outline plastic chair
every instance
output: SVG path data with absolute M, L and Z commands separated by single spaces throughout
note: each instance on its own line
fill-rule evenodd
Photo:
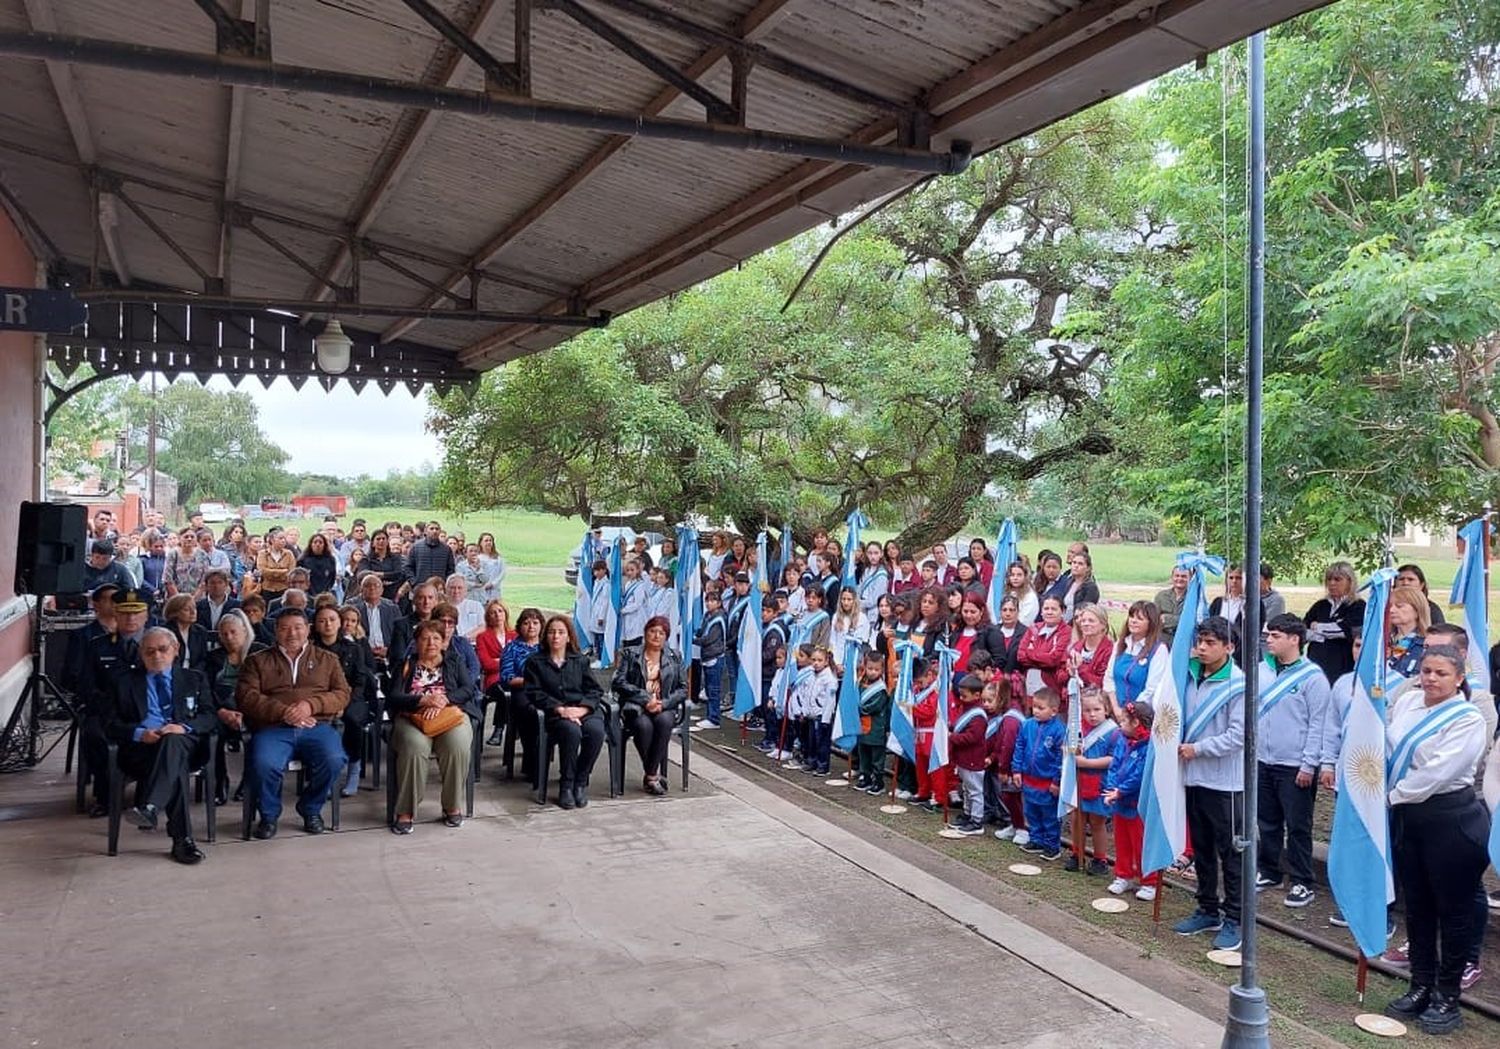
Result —
M 124 804 L 124 784 L 127 778 L 118 761 L 119 745 L 110 741 L 107 745 L 108 763 L 108 830 L 107 855 L 117 856 Z M 205 800 L 206 842 L 216 842 L 216 807 L 214 797 L 216 783 L 213 756 L 218 734 L 214 732 L 209 734 L 209 758 L 204 767 L 193 771 L 191 775 L 195 782 L 195 800 Z M 80 749 L 79 758 L 82 763 L 82 753 Z
M 547 735 L 545 712 L 539 709 L 535 711 L 536 717 L 536 777 L 532 784 L 537 805 L 547 805 L 548 779 L 550 773 L 553 752 L 556 745 Z M 614 798 L 619 796 L 612 770 L 618 759 L 618 727 L 612 727 L 612 723 L 618 719 L 618 712 L 610 698 L 602 698 L 601 703 L 605 721 L 605 742 L 609 752 L 607 757 L 609 773 L 609 797 Z
M 242 840 L 251 840 L 252 825 L 258 812 L 256 792 L 246 783 L 242 801 Z M 339 784 L 336 782 L 329 796 L 331 807 L 331 830 L 338 831 L 341 825 L 340 794 Z M 295 773 L 296 792 L 300 795 L 305 785 L 305 771 L 300 760 L 294 758 L 288 762 L 285 771 Z M 252 737 L 247 731 L 245 738 L 244 754 L 247 768 L 250 760 L 250 749 L 253 744 Z
M 470 722 L 472 731 L 471 758 L 466 776 L 465 791 L 466 817 L 472 818 L 474 814 L 475 790 L 484 744 L 481 732 L 483 725 L 482 720 L 477 724 L 471 715 Z M 396 816 L 396 752 L 390 741 L 391 723 L 388 713 L 381 727 L 381 733 L 385 738 L 385 745 L 387 753 L 386 792 L 387 826 L 394 825 Z
M 611 741 L 611 790 L 612 796 L 623 794 L 627 740 L 635 735 L 629 731 L 621 712 L 616 708 L 609 726 L 616 738 Z M 688 791 L 689 781 L 692 700 L 687 700 L 677 708 L 672 732 L 679 740 L 681 748 L 682 791 Z M 669 774 L 668 763 L 665 759 L 659 774 L 665 776 Z

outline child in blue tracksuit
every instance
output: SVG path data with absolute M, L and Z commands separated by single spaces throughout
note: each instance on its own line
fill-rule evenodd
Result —
M 693 639 L 700 651 L 700 663 L 703 673 L 706 702 L 706 717 L 710 724 L 719 726 L 721 714 L 720 704 L 724 666 L 723 661 L 727 645 L 727 627 L 720 596 L 711 588 L 704 592 L 704 619 Z
M 1145 768 L 1146 753 L 1155 714 L 1148 700 L 1139 699 L 1123 705 L 1114 745 L 1113 760 L 1105 773 L 1101 798 L 1111 808 L 1115 839 L 1115 878 L 1108 887 L 1110 894 L 1119 895 L 1138 885 L 1137 899 L 1154 901 L 1159 873 L 1142 879 L 1143 824 L 1138 809 Z
M 838 680 L 831 667 L 831 654 L 825 647 L 814 647 L 809 663 L 814 672 L 811 682 L 799 687 L 799 701 L 804 719 L 803 771 L 812 774 L 827 776 L 831 771 L 832 724 L 837 706 Z
M 1018 736 L 1012 761 L 1012 780 L 1014 785 L 1021 787 L 1025 817 L 1030 837 L 1023 850 L 1053 861 L 1060 857 L 1060 823 L 1057 811 L 1063 752 L 1066 739 L 1066 728 L 1058 718 L 1059 698 L 1054 689 L 1043 687 L 1032 696 L 1032 716 L 1027 718 Z

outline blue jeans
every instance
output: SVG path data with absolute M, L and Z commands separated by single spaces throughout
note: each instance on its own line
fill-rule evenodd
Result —
M 707 719 L 711 724 L 719 725 L 721 717 L 721 701 L 725 660 L 721 658 L 711 666 L 702 667 Z
M 804 722 L 804 743 L 803 764 L 815 764 L 818 769 L 826 771 L 830 769 L 831 759 L 832 725 L 824 722 L 819 718 L 811 718 Z
M 304 764 L 305 787 L 296 805 L 297 812 L 305 818 L 319 814 L 345 765 L 345 753 L 339 733 L 326 722 L 304 729 L 282 725 L 254 730 L 247 756 L 247 790 L 255 793 L 261 818 L 268 821 L 278 821 L 282 811 L 281 786 L 287 763 L 295 758 Z
M 1050 792 L 1023 786 L 1022 792 L 1024 811 L 1031 842 L 1049 852 L 1060 848 L 1060 823 L 1058 815 L 1058 798 Z

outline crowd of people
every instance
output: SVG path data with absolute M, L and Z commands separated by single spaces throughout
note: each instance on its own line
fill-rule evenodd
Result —
M 1084 542 L 998 566 L 986 541 L 975 538 L 958 557 L 943 543 L 915 553 L 872 541 L 856 551 L 853 572 L 825 530 L 773 572 L 744 538 L 716 532 L 696 572 L 702 607 L 684 610 L 674 585 L 683 576 L 670 538 L 653 559 L 644 540 L 616 555 L 622 578 L 612 586 L 609 550 L 596 531 L 582 550 L 587 596 L 571 616 L 527 608 L 513 618 L 500 593 L 506 569 L 488 533 L 471 544 L 434 521 L 343 529 L 329 520 L 301 548 L 294 528 L 249 535 L 244 524 L 116 537 L 96 518 L 89 570 L 94 621 L 75 634 L 68 673 L 88 712 L 84 750 L 96 770 L 108 740 L 143 788 L 130 819 L 149 828 L 164 814 L 176 860 L 199 862 L 187 807 L 189 771 L 215 760 L 222 803 L 231 795 L 224 753 L 242 748 L 258 839 L 276 835 L 286 762 L 301 759 L 305 782 L 296 804 L 305 831 L 319 834 L 329 793 L 357 791 L 370 719 L 388 713 L 397 771 L 394 834 L 412 834 L 432 755 L 440 766 L 442 823 L 458 828 L 470 754 L 494 705 L 493 746 L 512 725 L 528 780 L 542 759 L 526 726 L 542 711 L 548 745 L 556 744 L 560 807 L 583 808 L 604 738 L 608 692 L 641 757 L 644 792 L 666 794 L 667 741 L 691 700 L 703 710 L 693 731 L 718 731 L 745 679 L 759 687 L 737 716 L 763 753 L 787 770 L 830 776 L 840 689 L 857 686 L 859 725 L 844 744 L 857 788 L 953 815 L 949 833 L 1006 840 L 1041 859 L 1109 878 L 1108 892 L 1154 899 L 1158 874 L 1143 871 L 1142 778 L 1175 636 L 1189 630 L 1192 655 L 1179 743 L 1188 845 L 1174 869 L 1196 885 L 1197 908 L 1175 928 L 1230 950 L 1240 946 L 1240 856 L 1244 790 L 1257 790 L 1259 851 L 1255 887 L 1298 909 L 1314 900 L 1313 813 L 1317 792 L 1341 789 L 1340 749 L 1365 617 L 1353 568 L 1337 562 L 1324 573 L 1325 593 L 1301 616 L 1291 614 L 1265 566 L 1252 596 L 1233 565 L 1204 619 L 1186 607 L 1190 573 L 1179 569 L 1155 599 L 1131 602 L 1116 633 Z M 1500 791 L 1495 698 L 1471 684 L 1466 630 L 1444 621 L 1418 566 L 1402 565 L 1388 604 L 1389 794 L 1395 861 L 1410 942 L 1387 955 L 1411 966 L 1411 989 L 1390 1011 L 1439 1033 L 1457 1026 L 1459 994 L 1481 977 L 1479 950 L 1491 906 L 1482 886 L 1489 818 L 1476 786 L 1484 776 Z M 1074 762 L 1081 839 L 1065 854 L 1058 812 L 1065 754 Z M 1258 718 L 1257 782 L 1243 782 L 1246 709 Z M 1244 660 L 1261 659 L 1258 697 L 1245 696 Z M 1260 636 L 1246 637 L 1246 601 L 1259 600 Z M 1080 729 L 1072 740 L 1064 725 L 1075 702 Z M 97 776 L 95 812 L 106 805 Z M 760 605 L 758 630 L 744 621 Z

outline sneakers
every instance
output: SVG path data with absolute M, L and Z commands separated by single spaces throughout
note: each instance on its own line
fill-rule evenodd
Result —
M 1136 889 L 1135 896 L 1140 901 L 1151 902 L 1155 901 L 1157 893 L 1156 887 L 1144 885 Z
M 1289 908 L 1302 908 L 1311 903 L 1315 897 L 1315 893 L 1305 885 L 1299 883 L 1293 885 L 1284 898 L 1284 905 Z
M 1062 850 L 1058 847 L 1054 847 L 1049 851 L 1041 850 L 1040 855 L 1043 860 L 1049 861 L 1055 861 L 1062 856 Z
M 765 754 L 769 754 L 777 748 L 769 741 L 764 740 L 761 742 L 756 744 L 755 749 Z
M 1409 966 L 1409 942 L 1404 942 L 1398 947 L 1394 946 L 1386 950 L 1381 956 L 1382 960 L 1397 966 Z
M 1089 861 L 1086 870 L 1087 875 L 1098 876 L 1108 874 L 1110 869 L 1109 865 L 1104 861 L 1096 857 Z
M 1483 976 L 1483 971 L 1477 963 L 1467 961 L 1462 973 L 1460 983 L 1461 990 L 1468 990 L 1478 982 Z
M 1069 852 L 1067 859 L 1064 864 L 1064 870 L 1067 872 L 1077 872 L 1080 868 L 1076 853 Z
M 1419 1029 L 1430 1035 L 1440 1035 L 1449 1033 L 1462 1026 L 1462 1018 L 1457 997 L 1448 997 L 1435 990 L 1431 994 L 1427 1007 L 1417 1018 Z
M 1219 932 L 1224 924 L 1220 916 L 1208 914 L 1200 910 L 1195 910 L 1194 913 L 1176 923 L 1173 927 L 1175 933 L 1184 936 L 1189 936 L 1211 932 Z
M 1383 1010 L 1385 1015 L 1407 1022 L 1415 1021 L 1429 1006 L 1432 998 L 1432 990 L 1427 987 L 1412 986 L 1404 994 L 1388 1003 Z
M 1135 884 L 1132 880 L 1121 877 L 1117 877 L 1108 884 L 1107 890 L 1110 894 L 1118 896 L 1124 894 L 1130 890 Z
M 793 759 L 785 762 L 782 764 L 783 769 L 790 771 L 800 771 L 804 766 L 798 761 Z
M 895 793 L 895 798 L 899 801 L 909 801 L 913 799 L 914 795 L 913 793 L 904 789 L 898 789 Z
M 717 730 L 722 728 L 721 721 L 705 719 L 697 723 L 696 727 L 702 730 Z
M 1330 915 L 1328 921 L 1330 925 L 1339 928 L 1349 928 L 1348 920 L 1344 917 L 1340 909 L 1336 907 Z
M 1028 830 L 1024 829 L 1019 829 L 1015 831 L 1012 840 L 1018 846 L 1024 848 L 1030 841 L 1030 836 Z
M 1282 879 L 1278 878 L 1273 878 L 1263 873 L 1258 873 L 1255 880 L 1255 890 L 1258 892 L 1268 888 L 1279 887 L 1282 883 Z
M 1487 899 L 1487 904 L 1489 909 L 1495 911 L 1500 911 L 1500 892 L 1493 892 L 1488 894 Z
M 868 786 L 864 788 L 865 793 L 877 797 L 885 795 L 887 793 L 884 785 L 876 781 L 872 781 Z
M 1242 938 L 1239 923 L 1234 920 L 1225 918 L 1220 929 L 1213 940 L 1213 948 L 1217 950 L 1234 951 L 1240 950 Z
M 1020 851 L 1027 854 L 1036 855 L 1041 854 L 1045 851 L 1042 846 L 1029 842 L 1019 845 Z
M 972 822 L 966 819 L 962 819 L 950 824 L 950 828 L 966 836 L 977 836 L 984 834 L 984 828 L 982 824 Z
M 1008 826 L 994 832 L 994 836 L 997 840 L 1004 841 L 1011 841 L 1017 837 L 1018 833 L 1016 829 L 1012 826 Z

